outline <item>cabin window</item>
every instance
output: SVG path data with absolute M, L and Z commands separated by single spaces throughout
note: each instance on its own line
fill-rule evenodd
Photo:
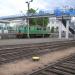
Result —
M 3 27 L 0 27 L 0 31 L 2 28 Z
M 29 29 L 30 31 L 30 26 Z
M 46 28 L 43 28 L 43 30 L 46 30 Z
M 21 33 L 20 29 L 19 32 L 20 33 Z
M 6 26 L 5 28 L 4 26 L 4 30 L 7 30 Z
M 26 29 L 26 27 L 23 28 Z
M 41 28 L 37 28 L 37 30 L 41 30 Z

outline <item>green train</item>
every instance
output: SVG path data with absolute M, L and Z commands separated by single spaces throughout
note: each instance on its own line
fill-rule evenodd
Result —
M 40 37 L 49 37 L 50 33 L 50 29 L 45 27 L 37 26 L 30 26 L 29 29 L 29 34 L 30 38 L 37 37 L 35 38 Z M 22 25 L 24 26 L 19 26 L 17 29 L 16 37 L 19 38 L 27 38 L 28 28 L 28 26 L 26 26 Z

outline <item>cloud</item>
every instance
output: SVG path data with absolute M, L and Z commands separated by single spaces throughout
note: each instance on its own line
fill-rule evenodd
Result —
M 29 0 L 0 0 L 0 16 L 3 16 L 7 15 L 5 16 L 10 15 L 20 14 L 21 13 L 21 14 L 25 13 L 26 13 L 27 9 L 27 4 L 25 2 Z M 50 10 L 55 8 L 58 7 L 70 6 L 75 7 L 75 0 L 61 0 L 63 1 L 59 0 L 54 0 L 56 1 L 52 0 L 32 0 L 34 1 L 30 3 L 30 7 L 32 8 L 42 10 L 40 9 L 46 10 Z M 22 13 L 21 11 L 22 11 L 24 12 Z
M 14 0 L 16 1 L 12 0 L 0 0 L 1 3 L 0 8 L 1 12 L 0 10 L 0 15 L 3 16 L 8 15 L 19 14 L 22 13 L 20 14 L 26 13 L 27 9 L 27 4 L 25 2 L 29 0 Z M 35 0 L 31 3 L 30 4 L 31 9 L 32 8 L 41 10 L 42 9 L 46 9 L 46 8 L 48 5 L 48 3 L 43 0 Z M 21 12 L 22 10 L 23 12 L 24 13 Z
M 47 5 L 48 7 L 48 2 L 47 4 L 46 0 L 34 0 L 34 1 L 31 5 L 31 7 L 37 9 L 35 8 L 42 9 L 46 9 Z
M 61 8 L 67 6 L 71 7 L 75 7 L 75 0 L 54 0 L 56 1 L 52 0 L 47 0 L 48 4 L 49 2 L 50 4 L 49 3 L 47 8 L 54 9 L 54 8 L 59 7 Z
M 25 0 L 14 0 L 16 1 L 12 0 L 2 0 L 4 1 L 0 0 L 1 4 L 0 2 L 0 15 L 3 16 L 8 15 L 12 15 L 21 13 L 22 10 L 26 11 L 27 10 L 26 7 L 27 7 L 25 3 Z

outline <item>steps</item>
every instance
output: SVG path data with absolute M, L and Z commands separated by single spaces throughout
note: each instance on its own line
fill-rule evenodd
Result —
M 74 24 L 70 22 L 70 26 L 71 24 L 72 26 L 71 28 L 71 26 L 69 27 L 69 31 L 73 34 L 75 33 L 73 26 L 72 24 Z M 62 18 L 62 20 L 61 21 L 65 28 L 66 26 L 66 20 Z

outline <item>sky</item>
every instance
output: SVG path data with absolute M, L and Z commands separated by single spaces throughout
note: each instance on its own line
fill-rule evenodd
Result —
M 21 14 L 19 15 L 25 14 L 27 10 L 27 6 L 26 1 L 31 1 L 29 0 L 0 0 L 0 16 L 7 16 L 12 15 L 16 15 Z M 51 11 L 56 8 L 59 7 L 61 8 L 67 6 L 71 7 L 75 7 L 75 0 L 32 0 L 34 1 L 30 3 L 30 7 L 36 9 L 38 12 L 40 10 Z

